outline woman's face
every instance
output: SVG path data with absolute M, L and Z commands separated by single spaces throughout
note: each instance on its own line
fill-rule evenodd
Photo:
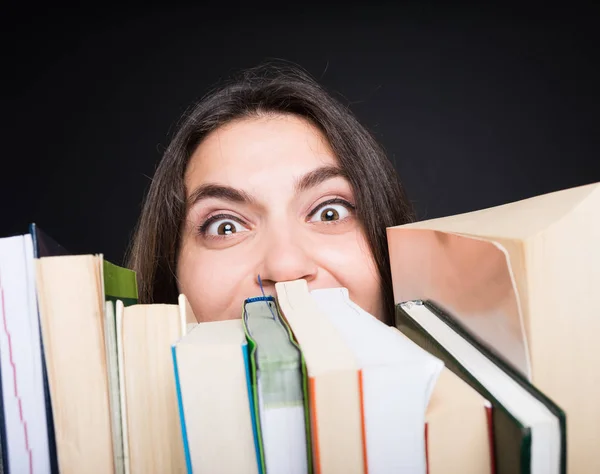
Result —
M 240 318 L 244 299 L 261 295 L 258 279 L 260 275 L 265 293 L 275 295 L 275 282 L 305 279 L 310 289 L 346 286 L 353 301 L 378 318 L 383 318 L 379 275 L 360 224 L 354 213 L 355 197 L 323 135 L 309 122 L 295 116 L 276 115 L 237 120 L 210 133 L 192 155 L 185 176 L 185 182 L 188 207 L 177 268 L 178 288 L 189 300 L 198 322 Z

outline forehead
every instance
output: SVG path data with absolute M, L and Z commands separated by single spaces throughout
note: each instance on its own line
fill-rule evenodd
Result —
M 185 176 L 185 181 L 189 192 L 190 187 L 205 182 L 219 181 L 234 184 L 239 181 L 249 181 L 259 172 L 264 173 L 270 171 L 274 178 L 281 177 L 282 171 L 291 176 L 298 176 L 317 167 L 338 165 L 337 160 L 326 139 L 319 129 L 307 120 L 293 115 L 268 115 L 237 120 L 227 124 L 210 133 L 195 150 L 190 159 Z

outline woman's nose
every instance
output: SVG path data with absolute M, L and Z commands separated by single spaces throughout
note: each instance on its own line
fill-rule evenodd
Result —
M 263 256 L 259 266 L 258 272 L 264 284 L 270 284 L 274 285 L 276 282 L 289 281 L 300 279 L 304 279 L 308 282 L 315 279 L 317 274 L 317 266 L 311 255 L 309 243 L 302 239 L 302 236 L 297 233 L 286 231 L 280 231 L 274 235 L 265 243 Z

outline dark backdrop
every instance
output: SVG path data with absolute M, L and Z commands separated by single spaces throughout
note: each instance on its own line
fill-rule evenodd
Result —
M 600 180 L 598 125 L 598 69 L 596 12 L 588 10 L 476 10 L 472 8 L 381 6 L 310 7 L 301 2 L 283 2 L 278 9 L 240 8 L 229 2 L 218 2 L 211 7 L 151 7 L 127 9 L 105 5 L 92 11 L 19 7 L 9 2 L 2 13 L 2 140 L 0 176 L 0 236 L 24 232 L 33 220 L 74 253 L 103 252 L 108 259 L 120 263 L 155 166 L 181 112 L 218 80 L 239 68 L 253 65 L 267 58 L 282 58 L 302 65 L 351 108 L 384 145 L 400 174 L 421 219 L 463 212 Z

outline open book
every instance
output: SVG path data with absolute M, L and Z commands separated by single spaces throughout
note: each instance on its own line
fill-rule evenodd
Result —
M 600 473 L 600 403 L 600 381 L 595 375 L 600 365 L 600 354 L 595 335 L 600 334 L 600 201 L 600 184 L 596 183 L 551 193 L 488 209 L 389 228 L 388 239 L 395 299 L 396 303 L 417 299 L 430 299 L 450 314 L 564 410 L 567 424 L 568 472 Z

